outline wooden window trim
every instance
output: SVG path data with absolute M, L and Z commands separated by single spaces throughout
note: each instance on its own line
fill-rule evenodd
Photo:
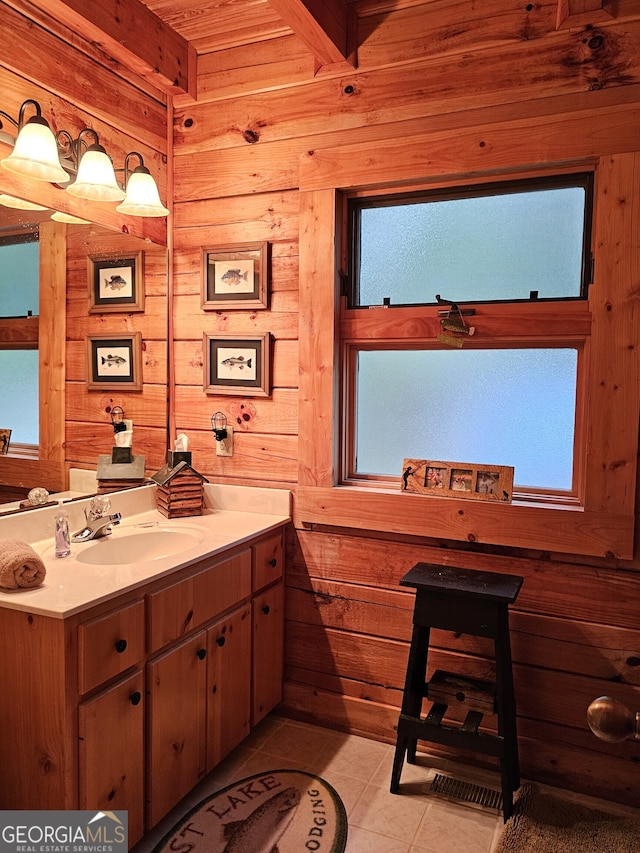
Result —
M 590 290 L 589 368 L 586 379 L 585 460 L 582 506 L 505 505 L 409 495 L 382 488 L 366 488 L 338 483 L 340 440 L 340 291 L 342 208 L 341 189 L 347 191 L 366 186 L 384 164 L 387 183 L 416 180 L 415 150 L 426 150 L 429 142 L 413 138 L 379 144 L 373 160 L 352 151 L 354 167 L 350 173 L 345 148 L 315 151 L 302 160 L 300 187 L 300 404 L 299 481 L 295 512 L 296 524 L 320 524 L 578 554 L 632 559 L 633 549 L 640 382 L 636 352 L 634 283 L 640 278 L 640 260 L 635 249 L 640 226 L 640 207 L 626 202 L 631 189 L 639 185 L 640 153 L 612 153 L 595 160 L 594 227 L 595 281 Z

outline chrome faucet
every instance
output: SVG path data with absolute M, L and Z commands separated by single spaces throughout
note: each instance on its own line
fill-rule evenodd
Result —
M 121 518 L 121 514 L 117 512 L 112 514 L 107 514 L 110 507 L 110 499 L 97 496 L 91 502 L 90 506 L 85 507 L 86 526 L 70 537 L 73 543 L 82 543 L 106 536 L 111 533 L 111 527 L 120 523 Z

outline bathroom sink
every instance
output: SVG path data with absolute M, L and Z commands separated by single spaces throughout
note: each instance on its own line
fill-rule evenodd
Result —
M 153 561 L 179 554 L 196 546 L 202 542 L 205 534 L 205 529 L 196 525 L 182 526 L 159 523 L 155 523 L 149 526 L 144 525 L 123 529 L 115 528 L 110 535 L 96 539 L 84 545 L 73 549 L 77 562 L 95 565 L 118 565 Z

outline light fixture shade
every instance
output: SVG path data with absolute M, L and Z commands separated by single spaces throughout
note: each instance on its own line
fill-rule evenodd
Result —
M 131 174 L 126 185 L 126 196 L 123 202 L 116 207 L 117 212 L 135 216 L 160 217 L 168 215 L 169 211 L 161 202 L 157 186 L 154 179 L 145 166 L 139 166 Z
M 100 201 L 120 201 L 125 198 L 125 193 L 117 184 L 112 163 L 103 147 L 99 143 L 88 147 L 80 159 L 76 181 L 65 189 L 73 196 L 89 200 Z
M 70 224 L 91 224 L 89 221 L 64 212 L 56 211 L 51 214 L 51 219 L 55 221 Z
M 39 116 L 34 116 L 23 125 L 18 134 L 12 153 L 0 163 L 3 168 L 13 173 L 52 183 L 65 183 L 69 181 L 69 175 L 60 164 L 56 140 L 46 120 Z
M 0 194 L 0 204 L 4 206 L 16 209 L 43 211 L 48 209 L 47 207 L 43 206 L 5 194 Z

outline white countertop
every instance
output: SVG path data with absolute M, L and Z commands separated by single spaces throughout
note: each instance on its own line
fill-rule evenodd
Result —
M 43 584 L 39 588 L 0 591 L 0 606 L 59 618 L 63 618 L 105 601 L 209 557 L 214 557 L 224 551 L 286 524 L 290 519 L 290 495 L 289 491 L 213 485 L 205 487 L 205 509 L 202 515 L 169 520 L 155 508 L 155 486 L 111 494 L 111 512 L 121 512 L 123 518 L 110 535 L 114 541 L 123 537 L 153 537 L 154 530 L 158 532 L 156 542 L 168 531 L 193 535 L 193 546 L 187 539 L 187 547 L 173 555 L 103 566 L 85 562 L 87 549 L 98 549 L 110 545 L 98 539 L 84 544 L 72 544 L 72 554 L 65 559 L 53 556 L 53 520 L 57 507 L 29 511 L 30 519 L 24 513 L 0 519 L 0 548 L 2 538 L 19 538 L 28 542 L 43 558 L 47 573 Z M 70 515 L 72 533 L 84 525 L 84 505 L 89 501 L 77 501 L 65 506 Z

